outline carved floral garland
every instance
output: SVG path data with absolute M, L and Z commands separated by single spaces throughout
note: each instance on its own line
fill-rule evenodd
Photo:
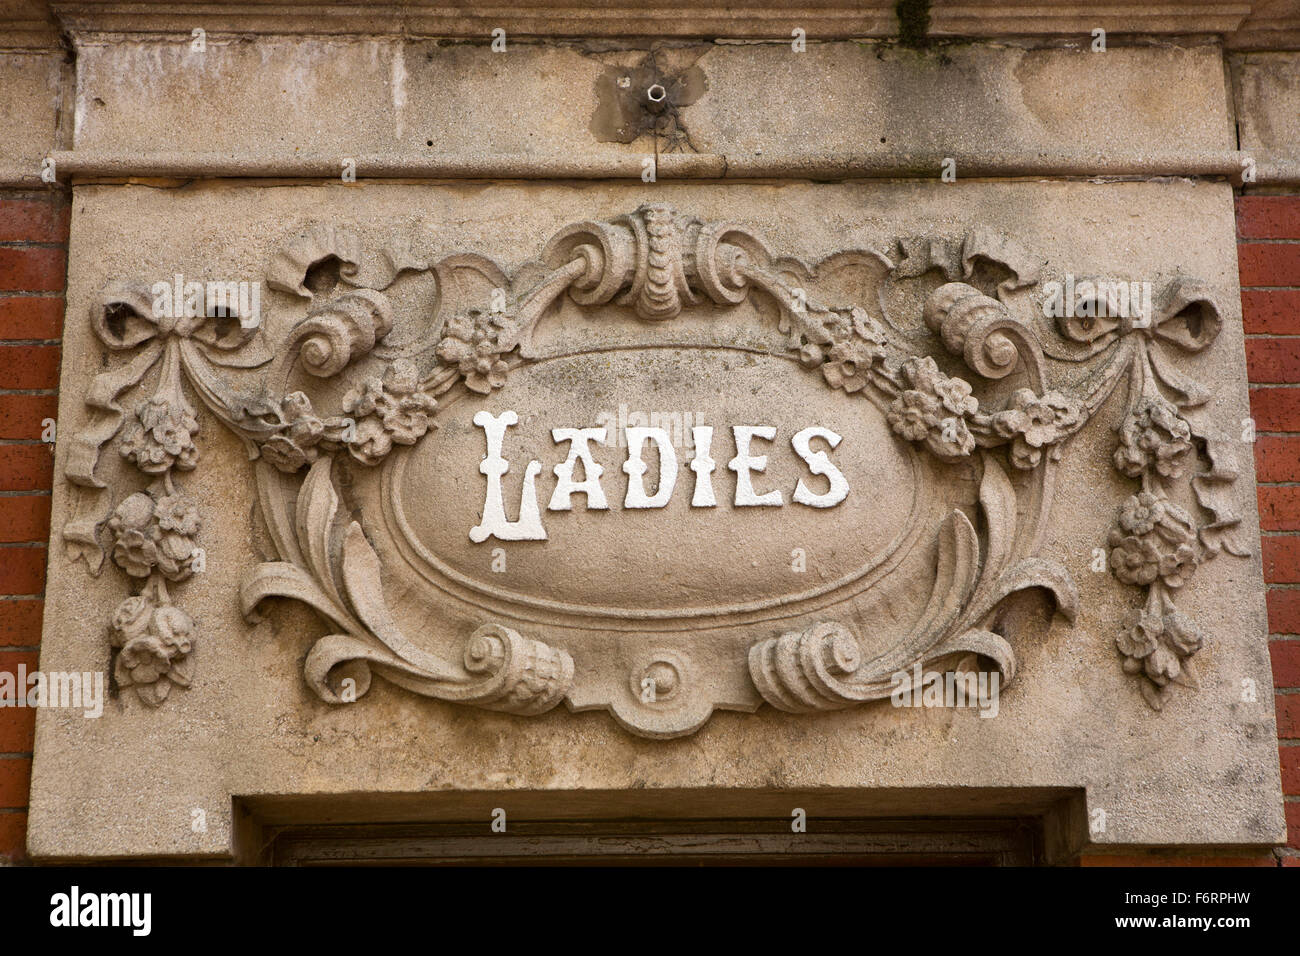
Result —
M 1192 282 L 1179 278 L 1165 288 L 1159 313 L 1143 327 L 1126 318 L 1063 318 L 1050 356 L 1069 361 L 1108 357 L 1078 391 L 1047 386 L 1040 338 L 1031 325 L 1013 316 L 999 297 L 1035 283 L 1038 271 L 1008 242 L 975 232 L 956 242 L 931 238 L 900 240 L 896 260 L 869 253 L 842 253 L 819 266 L 846 259 L 879 278 L 908 279 L 939 268 L 948 280 L 928 297 L 923 316 L 926 326 L 979 377 L 999 380 L 1020 369 L 1027 381 L 998 408 L 982 408 L 971 382 L 944 374 L 932 356 L 915 353 L 875 304 L 823 305 L 803 292 L 817 272 L 791 260 L 774 260 L 753 235 L 727 223 L 704 223 L 654 203 L 607 223 L 579 222 L 560 231 L 543 250 L 544 276 L 492 308 L 466 307 L 448 317 L 432 350 L 403 355 L 381 346 L 393 323 L 385 290 L 402 271 L 474 269 L 505 291 L 512 283 L 490 260 L 458 254 L 429 267 L 405 250 L 384 250 L 373 277 L 362 279 L 360 243 L 344 229 L 316 226 L 282 249 L 267 274 L 271 287 L 312 300 L 308 313 L 280 346 L 255 398 L 233 392 L 212 375 L 211 363 L 256 368 L 272 361 L 260 331 L 207 317 L 156 319 L 139 287 L 112 286 L 91 314 L 97 335 L 111 349 L 138 353 L 127 367 L 102 373 L 87 399 L 97 418 L 78 439 L 66 472 L 88 495 L 64 533 L 71 548 L 98 569 L 101 528 L 114 562 L 141 587 L 113 613 L 116 681 L 154 706 L 191 679 L 195 624 L 172 600 L 167 587 L 193 574 L 202 519 L 173 476 L 196 467 L 198 419 L 181 386 L 187 380 L 205 407 L 246 442 L 268 486 L 286 488 L 307 468 L 292 515 L 276 495 L 263 495 L 263 512 L 282 560 L 264 563 L 246 578 L 240 600 L 251 621 L 264 597 L 285 596 L 309 603 L 340 630 L 317 641 L 307 659 L 306 680 L 324 700 L 337 701 L 340 675 L 354 675 L 363 694 L 373 669 L 417 693 L 520 713 L 539 713 L 557 704 L 571 688 L 574 670 L 569 654 L 489 622 L 470 635 L 459 662 L 417 648 L 398 631 L 384 603 L 378 559 L 356 523 L 343 521 L 331 474 L 332 456 L 344 451 L 365 467 L 377 466 L 398 446 L 413 446 L 435 427 L 439 396 L 457 386 L 482 395 L 504 386 L 512 369 L 530 358 L 529 335 L 541 315 L 564 295 L 582 306 L 620 304 L 648 322 L 668 320 L 701 301 L 728 308 L 759 292 L 777 304 L 786 348 L 830 386 L 878 402 L 893 433 L 945 462 L 979 458 L 985 544 L 964 512 L 954 510 L 940 527 L 935 589 L 921 621 L 904 644 L 868 663 L 849 629 L 833 621 L 756 642 L 749 651 L 750 676 L 767 702 L 790 711 L 832 709 L 890 695 L 899 670 L 973 653 L 990 658 L 1010 681 L 1015 655 L 992 621 L 1005 598 L 1027 588 L 1044 588 L 1072 621 L 1078 598 L 1064 567 L 1037 557 L 1017 525 L 1017 492 L 994 452 L 1003 448 L 1008 467 L 1024 472 L 1048 469 L 1118 385 L 1127 380 L 1129 397 L 1113 462 L 1142 487 L 1122 505 L 1108 541 L 1110 569 L 1121 583 L 1147 588 L 1146 603 L 1130 616 L 1117 640 L 1126 673 L 1141 675 L 1145 699 L 1158 710 L 1174 683 L 1195 684 L 1191 660 L 1206 638 L 1174 605 L 1174 595 L 1200 565 L 1222 550 L 1245 554 L 1234 538 L 1238 521 L 1224 495 L 1236 476 L 1223 442 L 1212 441 L 1185 416 L 1206 402 L 1206 390 L 1181 378 L 1161 355 L 1168 346 L 1192 353 L 1208 347 L 1219 331 L 1218 309 Z M 332 378 L 369 353 L 390 355 L 382 373 L 354 380 L 337 415 L 319 413 L 306 393 L 284 389 L 295 365 L 316 378 Z M 116 435 L 123 457 L 152 481 L 106 514 L 96 503 L 104 483 L 94 476 L 101 447 Z M 119 402 L 162 359 L 156 391 L 126 414 Z M 1170 494 L 1183 481 L 1212 519 L 1201 526 Z M 970 283 L 983 265 L 1007 275 L 992 297 Z M 315 267 L 334 262 L 338 275 L 322 281 Z

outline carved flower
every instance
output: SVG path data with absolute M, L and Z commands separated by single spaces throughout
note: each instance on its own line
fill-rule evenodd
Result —
M 378 414 L 385 401 L 384 387 L 381 379 L 377 377 L 371 377 L 364 380 L 361 384 L 350 391 L 344 399 L 344 410 L 360 417 Z
M 300 446 L 285 434 L 278 434 L 267 439 L 261 446 L 261 454 L 264 460 L 282 472 L 290 474 L 298 471 L 315 458 L 315 450 Z
M 193 538 L 200 528 L 200 520 L 194 502 L 187 497 L 176 495 L 163 497 L 157 502 L 146 493 L 135 493 L 120 503 L 106 525 L 113 540 L 112 556 L 114 561 L 133 577 L 147 577 L 155 568 L 171 581 L 186 580 L 192 573 L 197 550 Z
M 1171 649 L 1163 643 L 1155 648 L 1150 655 L 1145 658 L 1144 670 L 1149 678 L 1156 684 L 1162 687 L 1179 676 L 1181 672 L 1180 657 Z
M 1144 673 L 1159 689 L 1181 677 L 1187 669 L 1187 662 L 1204 644 L 1203 636 L 1191 620 L 1175 609 L 1162 615 L 1150 605 L 1146 609 L 1130 612 L 1115 642 L 1124 658 L 1124 670 L 1130 674 Z
M 1113 572 L 1119 580 L 1125 583 L 1141 586 L 1150 585 L 1159 575 L 1160 553 L 1149 539 L 1136 536 L 1124 536 L 1113 530 L 1108 538 L 1111 548 L 1110 561 Z
M 1129 498 L 1121 505 L 1119 523 L 1121 528 L 1130 533 L 1140 535 L 1148 534 L 1165 516 L 1165 500 L 1145 491 Z
M 174 606 L 163 606 L 156 611 L 153 618 L 153 627 L 173 660 L 190 654 L 192 650 L 194 623 L 187 613 Z
M 281 431 L 267 439 L 260 448 L 264 459 L 280 471 L 292 474 L 319 458 L 319 446 L 338 447 L 350 422 L 342 417 L 322 419 L 315 414 L 309 398 L 303 392 L 292 392 L 281 401 L 280 417 L 284 424 Z
M 110 644 L 114 647 L 122 647 L 130 640 L 142 634 L 148 629 L 155 605 L 144 595 L 137 595 L 124 599 L 114 611 L 110 623 Z
M 106 524 L 113 541 L 112 558 L 129 575 L 135 577 L 147 577 L 156 565 L 158 557 L 154 534 L 156 527 L 153 520 L 154 502 L 148 494 L 135 493 L 124 500 L 117 508 Z
M 1149 585 L 1159 578 L 1167 587 L 1180 588 L 1194 571 L 1198 561 L 1195 524 L 1183 509 L 1169 501 L 1144 491 L 1126 500 L 1121 506 L 1117 528 L 1111 531 L 1108 541 L 1111 548 L 1110 561 L 1112 569 L 1118 579 L 1125 583 L 1141 586 Z
M 849 318 L 855 334 L 860 338 L 875 344 L 883 346 L 887 340 L 885 330 L 879 322 L 862 308 L 855 306 L 850 310 Z
M 198 451 L 193 439 L 199 428 L 193 409 L 179 396 L 155 395 L 138 405 L 133 419 L 124 428 L 120 442 L 120 449 L 123 456 L 133 461 L 140 470 L 152 474 L 161 473 L 175 467 L 181 470 L 192 470 L 198 462 Z
M 502 350 L 496 340 L 496 333 L 488 326 L 499 323 L 504 320 L 489 321 L 481 310 L 471 309 L 465 314 L 456 316 L 449 320 L 444 330 L 444 336 L 435 348 L 436 354 L 445 362 L 456 365 L 465 378 L 465 385 L 472 390 L 484 394 L 504 385 L 509 366 L 501 357 Z
M 1039 397 L 1031 389 L 1023 388 L 1013 393 L 1006 409 L 991 416 L 992 427 L 1000 436 L 1011 439 L 1010 458 L 1015 467 L 1028 470 L 1036 467 L 1041 461 L 1044 448 L 1050 448 L 1053 456 L 1060 454 L 1057 446 L 1083 418 L 1083 406 L 1079 401 L 1058 391 L 1050 391 Z
M 910 390 L 903 393 L 891 406 L 887 418 L 894 431 L 909 441 L 917 442 L 925 439 L 934 423 L 938 420 L 939 403 L 933 397 L 914 390 Z
M 152 684 L 170 670 L 171 659 L 166 647 L 158 637 L 151 635 L 146 635 L 129 641 L 118 656 L 115 668 L 115 676 L 120 686 L 126 687 L 138 684 Z
M 1164 633 L 1172 647 L 1176 650 L 1181 657 L 1185 658 L 1197 652 L 1204 645 L 1204 637 L 1192 620 L 1179 612 L 1173 611 L 1163 618 Z
M 965 418 L 979 409 L 977 400 L 971 396 L 971 386 L 962 380 L 948 377 L 939 372 L 933 358 L 908 358 L 901 367 L 902 374 L 913 387 L 905 391 L 892 403 L 886 417 L 893 431 L 910 441 L 924 441 L 929 449 L 939 457 L 949 460 L 969 455 L 975 449 L 975 442 Z
M 410 360 L 401 359 L 394 362 L 386 372 L 384 382 L 384 396 L 379 409 L 384 428 L 396 443 L 408 445 L 413 444 L 428 431 L 431 416 L 437 405 L 436 399 L 421 390 L 417 369 Z
M 192 499 L 181 495 L 170 495 L 159 499 L 155 509 L 158 569 L 170 580 L 179 581 L 187 579 L 192 573 L 197 550 L 194 537 L 200 530 L 201 522 L 196 506 Z
M 1155 650 L 1163 633 L 1163 624 L 1160 616 L 1147 610 L 1135 610 L 1129 614 L 1116 641 L 1121 652 L 1127 657 L 1137 659 L 1145 658 Z
M 1114 454 L 1114 466 L 1127 476 L 1136 478 L 1153 469 L 1164 477 L 1173 479 L 1181 476 L 1186 468 L 1189 454 L 1193 448 L 1190 425 L 1166 399 L 1158 397 L 1144 399 L 1137 408 L 1126 417 L 1119 428 L 1120 444 Z
M 351 454 L 364 464 L 374 465 L 380 462 L 392 449 L 393 441 L 379 420 L 373 417 L 362 419 L 357 425 L 354 436 L 348 446 Z
M 417 370 L 412 362 L 402 359 L 394 362 L 386 371 L 382 379 L 371 378 L 345 396 L 344 409 L 360 416 L 352 433 L 347 439 L 348 450 L 360 461 L 373 466 L 390 452 L 393 444 L 413 445 L 422 437 L 433 423 L 431 418 L 438 402 L 421 388 Z
M 852 333 L 847 337 L 837 341 L 831 346 L 826 362 L 822 366 L 822 372 L 825 379 L 832 388 L 841 388 L 850 393 L 861 390 L 867 384 L 867 372 L 874 363 L 885 357 L 885 331 L 863 310 L 854 306 L 849 322 Z
M 936 363 L 932 357 L 926 356 L 919 358 L 909 358 L 903 365 L 903 372 L 913 387 L 937 397 L 947 411 L 953 415 L 962 417 L 973 414 L 978 410 L 978 401 L 972 397 L 972 386 L 962 379 L 946 376 L 938 370 Z
M 170 495 L 159 499 L 156 505 L 155 513 L 160 527 L 163 531 L 171 531 L 182 535 L 193 536 L 200 530 L 201 522 L 194 501 L 182 495 Z
M 806 368 L 813 368 L 822 363 L 825 357 L 825 353 L 822 346 L 817 343 L 809 341 L 805 341 L 800 345 L 799 354 L 799 359 L 801 364 Z
M 136 599 L 144 602 L 144 616 L 149 630 L 137 629 L 122 644 L 114 666 L 114 676 L 120 688 L 134 687 L 142 700 L 155 707 L 168 696 L 172 684 L 188 688 L 192 678 L 192 651 L 195 626 L 188 614 L 173 606 L 155 607 L 142 597 Z

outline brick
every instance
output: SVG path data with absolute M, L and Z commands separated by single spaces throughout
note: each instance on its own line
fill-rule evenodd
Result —
M 1268 622 L 1269 632 L 1275 634 L 1300 634 L 1300 590 L 1272 588 L 1267 592 Z
M 1269 644 L 1274 686 L 1278 688 L 1300 688 L 1300 639 L 1272 639 Z
M 30 339 L 41 340 L 60 339 L 65 302 L 62 296 L 14 296 L 0 298 L 0 339 Z
M 22 757 L 0 757 L 0 809 L 22 809 L 27 808 L 31 773 L 31 759 Z
M 1300 336 L 1286 337 L 1250 338 L 1246 340 L 1245 348 L 1249 381 L 1253 383 L 1300 383 Z
M 53 444 L 47 443 L 23 444 L 0 445 L 0 491 L 51 490 L 53 473 Z
M 1242 295 L 1243 323 L 1245 333 L 1251 334 L 1300 335 L 1300 289 L 1271 289 L 1267 290 L 1243 290 Z
M 33 292 L 44 291 L 61 291 L 64 287 L 66 253 L 63 249 L 50 247 L 0 247 L 0 290 Z
M 47 495 L 19 495 L 15 496 L 0 496 L 0 543 L 27 542 L 45 542 L 49 539 L 51 498 Z
M 0 858 L 5 858 L 12 862 L 20 862 L 26 859 L 26 843 L 27 815 L 23 813 L 0 813 Z
M 40 595 L 44 590 L 46 555 L 46 548 L 16 545 L 0 546 L 0 594 L 23 595 Z
M 1279 748 L 1283 791 L 1287 795 L 1300 795 L 1300 746 L 1283 746 Z
M 1300 486 L 1274 486 L 1262 485 L 1257 487 L 1257 494 L 1261 528 L 1267 531 L 1300 531 Z M 0 519 L 0 535 L 3 535 L 3 523 Z
M 1287 828 L 1287 843 L 1289 847 L 1295 848 L 1300 847 L 1300 802 L 1288 801 L 1284 803 L 1284 811 Z
M 1262 482 L 1300 482 L 1300 436 L 1291 437 L 1265 435 L 1257 437 L 1254 448 L 1256 467 L 1256 480 Z
M 70 208 L 69 204 L 50 198 L 34 199 L 14 199 L 0 200 L 0 241 L 21 241 L 61 243 L 67 241 Z
M 1108 854 L 1083 854 L 1077 860 L 1079 867 L 1275 867 L 1277 863 L 1273 855 L 1268 853 L 1189 856 L 1153 853 L 1128 855 Z
M 0 709 L 0 753 L 30 754 L 33 748 L 35 707 L 7 707 Z M 38 668 L 38 654 L 31 652 L 0 651 L 0 672 L 7 672 L 17 676 L 21 664 L 29 673 Z
M 1278 694 L 1276 698 L 1276 713 L 1279 739 L 1300 739 L 1300 694 Z
M 1236 209 L 1238 235 L 1243 238 L 1254 239 L 1300 239 L 1300 197 L 1290 196 L 1245 196 L 1237 198 Z
M 41 635 L 44 603 L 37 599 L 17 599 L 13 600 L 0 600 L 0 646 L 35 646 L 39 644 Z
M 0 345 L 0 389 L 57 389 L 59 379 L 60 347 L 52 345 L 30 345 L 14 346 Z
M 1300 583 L 1300 537 L 1264 535 L 1261 540 L 1262 560 L 1265 580 L 1270 583 Z
M 1252 387 L 1249 392 L 1251 412 L 1256 424 L 1256 430 L 1262 432 L 1293 432 L 1300 431 L 1300 388 Z
M 40 441 L 44 427 L 42 423 L 47 419 L 54 419 L 57 414 L 57 401 L 54 395 L 30 395 L 0 394 L 0 439 L 23 439 Z

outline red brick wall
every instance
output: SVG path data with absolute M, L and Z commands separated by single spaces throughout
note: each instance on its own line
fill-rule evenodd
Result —
M 49 520 L 53 446 L 42 442 L 42 420 L 55 418 L 65 285 L 69 206 L 62 192 L 0 192 L 0 671 L 16 672 L 20 662 L 35 670 L 40 639 Z M 21 860 L 24 854 L 34 715 L 29 708 L 0 708 L 0 859 Z
M 1284 865 L 1300 865 L 1300 195 L 1242 197 L 1237 201 L 1238 248 L 1252 411 L 1257 428 L 1256 460 L 1264 571 L 1269 588 L 1267 597 L 1271 655 L 1276 693 L 1279 745 L 1288 832 L 1288 849 L 1282 852 Z
M 35 669 L 40 636 L 52 472 L 52 448 L 41 441 L 42 420 L 55 417 L 65 282 L 69 206 L 61 192 L 0 192 L 0 670 L 14 672 L 20 662 Z M 1258 437 L 1255 445 L 1264 570 L 1269 586 L 1268 613 L 1289 846 L 1281 853 L 1284 865 L 1300 865 L 1300 194 L 1293 196 L 1251 196 L 1238 199 L 1239 260 L 1252 406 Z M 1 708 L 0 713 L 0 859 L 21 860 L 24 855 L 27 796 L 31 761 L 33 712 L 25 708 Z M 1235 862 L 1227 858 L 1089 857 L 1083 863 L 1127 862 L 1168 863 Z M 1268 863 L 1269 857 L 1250 856 L 1238 862 Z

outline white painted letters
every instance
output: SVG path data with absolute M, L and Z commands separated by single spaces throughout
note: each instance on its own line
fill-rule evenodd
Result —
M 589 512 L 610 509 L 600 480 L 606 469 L 597 462 L 592 445 L 627 444 L 627 454 L 621 470 L 629 477 L 623 507 L 632 510 L 667 509 L 674 493 L 680 464 L 670 431 L 664 427 L 627 424 L 615 429 L 622 443 L 610 437 L 609 426 L 580 428 L 552 427 L 551 438 L 557 444 L 569 442 L 567 457 L 552 468 L 557 480 L 546 510 L 558 512 L 573 511 L 573 494 L 585 493 Z M 525 467 L 518 519 L 510 522 L 505 511 L 502 477 L 509 472 L 510 462 L 502 455 L 506 430 L 520 421 L 516 412 L 508 409 L 497 416 L 482 410 L 473 415 L 473 423 L 484 430 L 487 452 L 478 469 L 488 480 L 481 521 L 468 532 L 475 544 L 494 538 L 505 541 L 539 541 L 548 539 L 538 508 L 536 480 L 543 467 L 538 460 L 530 460 Z M 825 493 L 814 493 L 800 477 L 793 488 L 792 501 L 807 507 L 829 509 L 844 501 L 849 493 L 849 481 L 825 451 L 813 451 L 810 441 L 821 438 L 833 451 L 842 443 L 840 434 L 815 424 L 793 434 L 790 446 L 812 476 L 823 476 L 830 485 Z M 750 453 L 754 438 L 770 442 L 777 438 L 777 427 L 769 425 L 731 426 L 736 453 L 726 467 L 736 474 L 734 507 L 781 507 L 785 502 L 780 489 L 759 493 L 753 487 L 753 475 L 766 473 L 769 457 Z M 691 508 L 716 508 L 718 504 L 711 477 L 718 466 L 711 455 L 714 427 L 698 425 L 691 427 L 692 456 L 689 466 L 695 477 Z M 645 477 L 650 468 L 642 456 L 649 442 L 656 446 L 659 462 L 658 482 L 654 495 L 647 493 Z M 579 463 L 584 471 L 581 482 L 573 478 Z
M 624 507 L 633 509 L 665 508 L 675 488 L 678 468 L 678 461 L 668 433 L 664 428 L 627 427 L 626 431 L 628 450 L 628 456 L 622 468 L 629 478 Z M 658 486 L 654 496 L 647 496 L 644 484 L 644 475 L 648 468 L 641 456 L 645 440 L 652 440 L 657 445 L 660 465 Z
M 518 522 L 510 522 L 505 515 L 501 477 L 509 471 L 509 463 L 501 454 L 505 429 L 518 422 L 518 415 L 512 410 L 507 410 L 497 417 L 486 411 L 478 411 L 473 418 L 474 424 L 484 429 L 487 443 L 487 454 L 480 466 L 480 472 L 489 478 L 481 525 L 471 528 L 469 535 L 471 542 L 480 543 L 491 537 L 496 537 L 502 540 L 546 540 L 547 536 L 541 522 L 536 499 L 535 480 L 542 467 L 537 460 L 530 460 L 525 471 Z
M 840 444 L 841 436 L 825 428 L 810 426 L 793 435 L 792 445 L 799 457 L 806 462 L 812 475 L 824 475 L 830 482 L 830 491 L 820 495 L 811 493 L 801 478 L 798 482 L 792 497 L 795 502 L 818 508 L 830 508 L 847 498 L 849 489 L 848 482 L 840 471 L 831 463 L 828 455 L 823 452 L 812 452 L 808 444 L 813 437 L 824 438 L 832 450 Z
M 595 428 L 552 428 L 552 438 L 557 443 L 565 441 L 571 442 L 569 453 L 565 461 L 553 468 L 558 481 L 547 508 L 552 511 L 567 511 L 572 509 L 571 496 L 575 493 L 587 494 L 587 510 L 604 510 L 609 508 L 599 480 L 605 470 L 592 459 L 589 442 L 605 443 L 607 433 L 605 427 Z M 577 461 L 582 463 L 584 474 L 583 482 L 574 482 L 573 475 Z
M 734 503 L 737 507 L 746 506 L 780 506 L 784 502 L 781 493 L 776 490 L 760 495 L 755 492 L 750 473 L 766 471 L 767 456 L 750 456 L 750 441 L 755 437 L 770 441 L 775 438 L 776 430 L 774 426 L 733 426 L 733 433 L 737 454 L 728 464 L 728 468 L 736 473 L 736 487 Z

